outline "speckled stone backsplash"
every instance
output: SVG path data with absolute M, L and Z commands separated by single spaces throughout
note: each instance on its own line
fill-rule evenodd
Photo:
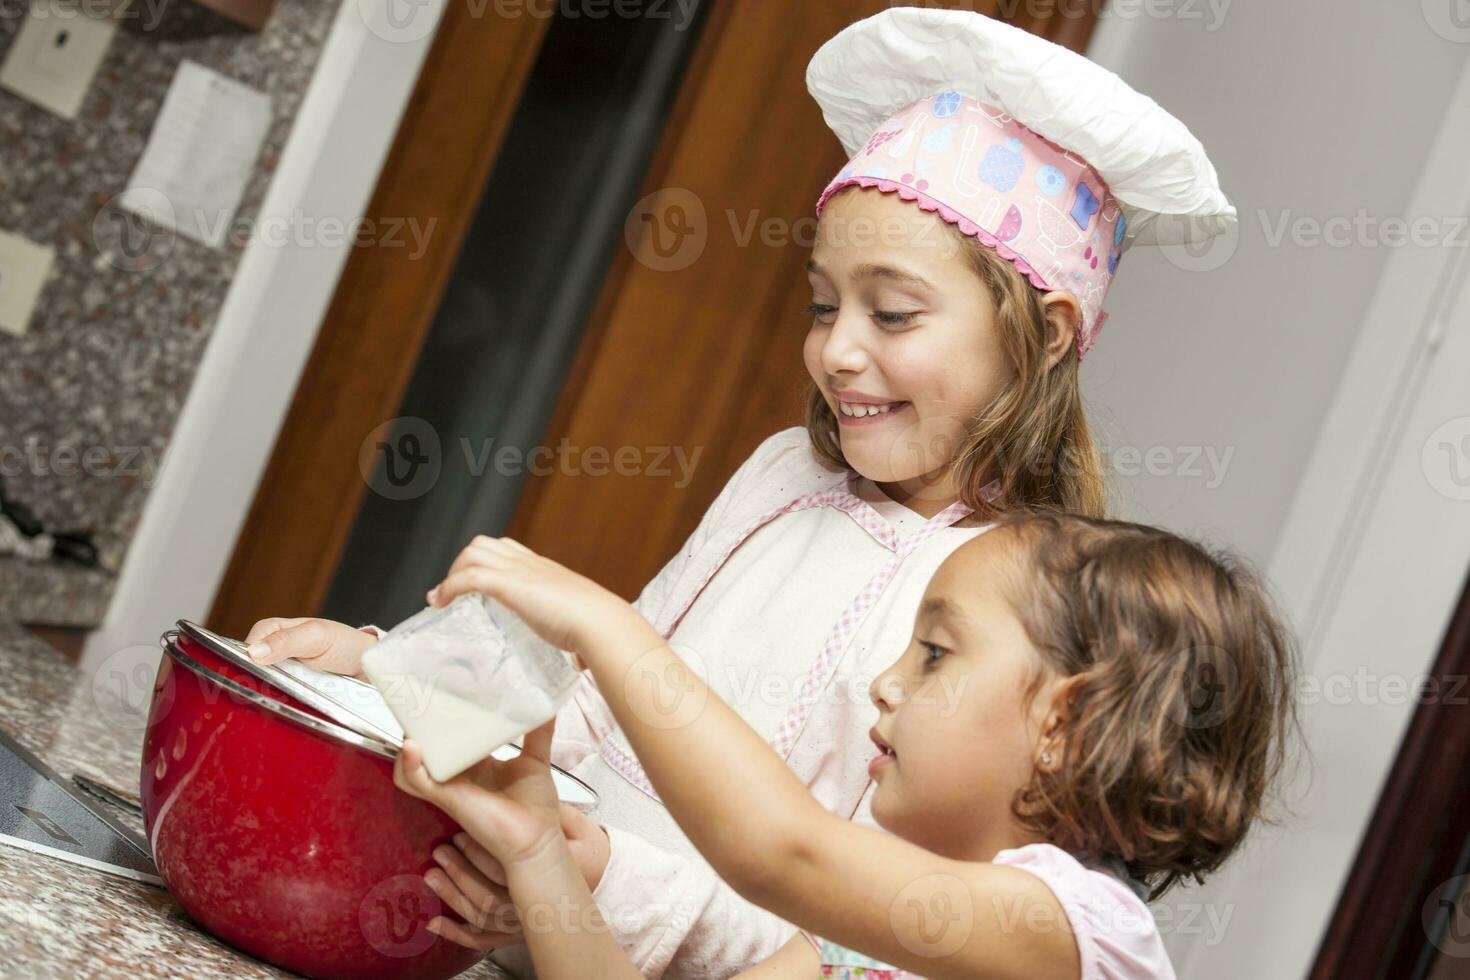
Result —
M 255 34 L 188 0 L 133 0 L 75 121 L 60 119 L 7 90 L 0 89 L 0 228 L 56 249 L 56 262 L 25 336 L 0 332 L 0 473 L 5 492 L 52 530 L 92 532 L 105 569 L 116 571 L 166 457 L 170 436 L 244 248 L 238 240 L 215 250 L 172 232 L 134 259 L 109 238 L 111 201 L 122 192 L 145 146 L 179 63 L 188 59 L 271 96 L 272 124 L 235 221 L 247 223 L 260 207 L 339 5 L 329 0 L 279 0 L 267 29 Z M 8 51 L 20 28 L 24 2 L 0 3 L 0 53 Z M 52 578 L 65 593 L 68 569 L 56 564 Z M 38 619 L 59 622 L 93 615 L 67 617 L 61 612 Z M 44 605 L 45 597 L 30 595 L 27 603 Z

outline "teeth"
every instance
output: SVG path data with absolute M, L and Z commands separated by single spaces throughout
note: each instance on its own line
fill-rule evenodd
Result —
M 883 405 L 859 405 L 846 403 L 839 400 L 839 408 L 843 414 L 854 417 L 864 417 L 870 415 L 887 413 L 901 403 L 894 402 Z

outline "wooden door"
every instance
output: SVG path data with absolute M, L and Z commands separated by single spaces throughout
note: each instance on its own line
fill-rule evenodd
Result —
M 1413 693 L 1418 702 L 1349 872 L 1311 971 L 1309 980 L 1424 980 L 1462 980 L 1470 975 L 1470 766 L 1470 708 L 1470 578 L 1469 574 L 1432 667 Z

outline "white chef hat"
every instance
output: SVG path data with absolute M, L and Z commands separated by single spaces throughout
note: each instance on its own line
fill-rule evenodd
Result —
M 817 212 L 834 190 L 853 184 L 893 191 L 956 224 L 1011 259 L 1041 289 L 1073 289 L 1085 310 L 1080 349 L 1090 348 L 1102 323 L 1101 300 L 1122 252 L 1131 244 L 1173 244 L 1206 240 L 1231 228 L 1237 217 L 1201 144 L 1177 118 L 1110 72 L 1077 53 L 972 11 L 898 7 L 852 24 L 822 45 L 807 67 L 807 86 L 851 159 L 822 193 Z
M 998 107 L 1029 129 L 1086 160 L 1106 182 L 1127 216 L 1128 238 L 1132 244 L 1166 244 L 1205 239 L 1225 231 L 1235 223 L 1236 212 L 1221 190 L 1216 172 L 1203 147 L 1182 122 L 1108 70 L 1074 52 L 1015 27 L 971 11 L 898 6 L 851 25 L 822 45 L 808 65 L 806 85 L 850 157 L 888 118 L 909 103 L 949 89 Z M 1159 222 L 1160 216 L 1176 216 L 1190 220 Z

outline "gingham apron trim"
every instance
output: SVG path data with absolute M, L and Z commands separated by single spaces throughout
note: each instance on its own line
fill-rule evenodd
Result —
M 712 578 L 746 538 L 779 515 L 827 505 L 844 511 L 863 529 L 894 554 L 864 586 L 841 615 L 770 744 L 783 759 L 787 759 L 815 703 L 832 678 L 849 643 L 891 581 L 905 558 L 940 528 L 948 527 L 974 512 L 963 501 L 955 501 L 908 536 L 903 536 L 867 502 L 845 488 L 807 494 L 767 513 L 749 524 L 711 569 L 671 624 L 665 638 L 669 638 L 678 622 Z M 638 760 L 622 750 L 610 734 L 600 742 L 600 752 L 609 766 L 653 799 L 660 799 Z M 850 487 L 855 477 L 850 477 L 846 484 Z M 994 483 L 984 489 L 993 491 Z

